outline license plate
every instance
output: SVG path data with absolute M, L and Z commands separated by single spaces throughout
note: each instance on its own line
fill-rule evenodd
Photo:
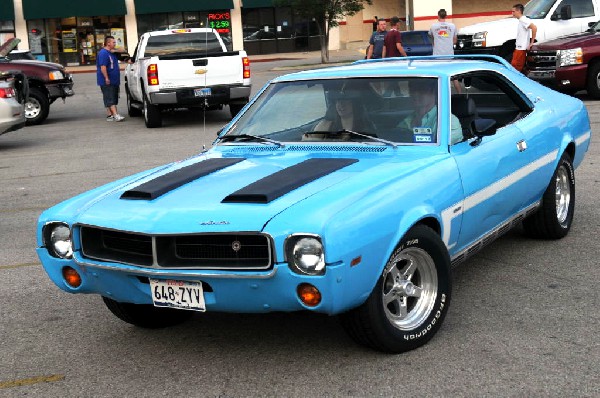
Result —
M 194 89 L 194 93 L 196 97 L 204 97 L 211 96 L 212 94 L 211 88 L 201 88 L 197 89 Z
M 201 282 L 196 282 L 173 280 L 150 279 L 150 287 L 154 306 L 159 307 L 168 307 L 199 311 L 206 311 L 205 304 Z

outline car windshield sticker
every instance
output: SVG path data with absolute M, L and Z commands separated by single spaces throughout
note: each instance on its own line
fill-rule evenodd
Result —
M 433 142 L 433 133 L 431 128 L 427 127 L 414 127 L 413 130 L 413 142 L 416 143 L 429 143 Z

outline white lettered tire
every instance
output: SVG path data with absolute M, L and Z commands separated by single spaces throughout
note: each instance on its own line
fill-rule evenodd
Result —
M 399 353 L 411 350 L 421 346 L 431 339 L 439 329 L 448 310 L 451 296 L 451 281 L 450 260 L 446 247 L 436 232 L 424 225 L 416 225 L 407 232 L 390 257 L 375 287 L 366 302 L 359 307 L 341 316 L 342 324 L 350 336 L 358 343 L 384 352 Z

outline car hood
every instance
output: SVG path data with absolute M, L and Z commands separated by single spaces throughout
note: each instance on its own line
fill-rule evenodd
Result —
M 151 234 L 240 231 L 262 231 L 270 220 L 309 197 L 315 196 L 328 206 L 332 213 L 351 205 L 361 192 L 376 188 L 376 182 L 383 185 L 386 179 L 412 174 L 419 168 L 431 166 L 432 156 L 404 155 L 400 157 L 394 155 L 395 150 L 388 148 L 389 155 L 379 153 L 372 157 L 316 157 L 310 154 L 220 157 L 212 155 L 203 155 L 131 178 L 70 200 L 49 210 L 45 218 L 64 218 L 73 223 Z M 348 191 L 348 183 L 351 187 L 353 200 L 343 193 Z M 338 184 L 346 188 L 336 191 Z
M 63 65 L 56 63 L 49 62 L 45 61 L 33 60 L 10 60 L 9 63 L 15 66 L 21 65 L 30 66 L 41 68 L 45 68 L 49 70 L 60 70 L 64 72 L 65 69 Z
M 532 50 L 559 50 L 580 47 L 595 46 L 600 36 L 595 32 L 585 32 L 564 36 L 553 40 L 534 45 Z
M 515 32 L 516 35 L 516 27 L 518 23 L 517 19 L 510 17 L 501 19 L 485 22 L 478 23 L 460 28 L 458 32 L 459 35 L 472 35 L 476 33 L 487 31 L 488 32 Z

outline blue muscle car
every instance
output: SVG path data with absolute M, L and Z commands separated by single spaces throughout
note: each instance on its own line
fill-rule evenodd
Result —
M 544 87 L 518 73 L 506 61 L 490 56 L 408 58 L 360 61 L 351 65 L 296 73 L 274 79 L 222 130 L 213 147 L 197 156 L 119 180 L 56 205 L 39 216 L 37 252 L 50 278 L 66 292 L 99 294 L 108 308 L 120 319 L 141 327 L 158 328 L 184 321 L 196 311 L 264 312 L 305 310 L 340 316 L 345 329 L 357 342 L 385 352 L 400 353 L 425 344 L 440 327 L 451 302 L 451 268 L 520 222 L 529 236 L 550 239 L 565 237 L 572 224 L 575 200 L 575 169 L 582 161 L 591 140 L 590 122 L 583 102 Z

